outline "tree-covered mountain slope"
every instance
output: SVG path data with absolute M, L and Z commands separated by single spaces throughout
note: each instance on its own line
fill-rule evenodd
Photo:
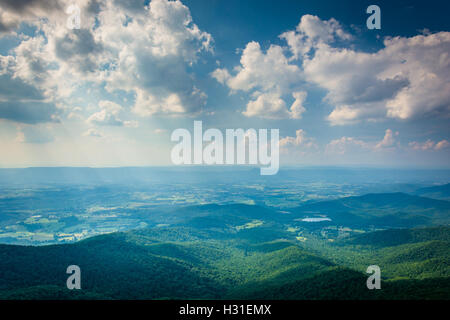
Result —
M 244 230 L 237 230 L 232 237 L 225 239 L 219 235 L 216 239 L 208 228 L 169 227 L 165 228 L 152 228 L 93 237 L 73 244 L 42 246 L 38 247 L 6 245 L 0 245 L 0 298 L 5 299 L 220 299 L 224 298 L 241 299 L 362 299 L 449 298 L 448 254 L 446 250 L 449 229 L 444 227 L 419 230 L 401 230 L 401 239 L 387 243 L 379 233 L 365 234 L 357 238 L 330 243 L 323 242 L 324 251 L 301 246 L 297 241 L 284 238 L 284 233 L 279 234 L 279 240 L 259 241 L 267 237 L 249 236 Z M 382 268 L 383 289 L 376 292 L 366 288 L 367 276 L 363 267 L 375 263 Z M 72 264 L 80 265 L 82 275 L 82 289 L 70 291 L 66 287 L 66 267 Z M 343 258 L 339 263 L 330 255 L 331 251 Z M 247 230 L 259 231 L 258 227 Z M 275 231 L 269 238 L 275 237 Z
M 417 196 L 418 195 L 431 198 L 445 200 L 450 200 L 450 183 L 446 184 L 429 187 L 419 189 L 414 192 Z
M 359 235 L 346 240 L 345 243 L 359 245 L 366 245 L 380 247 L 394 246 L 398 245 L 416 243 L 437 240 L 449 242 L 450 240 L 450 227 L 442 226 L 437 227 L 404 229 L 391 229 L 371 232 Z
M 323 222 L 329 224 L 336 224 L 357 227 L 370 225 L 384 228 L 389 227 L 408 228 L 420 226 L 427 226 L 448 224 L 450 215 L 450 202 L 411 195 L 403 193 L 381 193 L 377 194 L 369 194 L 361 196 L 355 196 L 303 205 L 292 210 L 295 215 L 300 218 L 304 217 L 325 216 L 331 220 Z

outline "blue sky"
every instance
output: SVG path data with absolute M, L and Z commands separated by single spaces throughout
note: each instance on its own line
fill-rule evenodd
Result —
M 380 1 L 376 3 L 381 9 L 381 30 L 367 30 L 366 25 L 368 1 L 221 1 L 217 0 L 165 1 L 70 1 L 4 1 L 0 6 L 0 145 L 2 152 L 1 167 L 46 166 L 117 166 L 170 165 L 170 133 L 177 128 L 191 129 L 194 120 L 202 120 L 204 127 L 224 128 L 280 128 L 281 164 L 286 165 L 346 165 L 396 167 L 449 167 L 450 145 L 450 24 L 447 15 L 450 5 L 434 1 Z M 66 25 L 69 15 L 64 11 L 73 2 L 81 8 L 81 30 L 69 30 Z

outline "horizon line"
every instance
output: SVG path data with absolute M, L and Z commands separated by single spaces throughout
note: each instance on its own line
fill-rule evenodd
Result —
M 189 165 L 141 165 L 143 166 L 135 165 L 113 166 L 68 166 L 64 165 L 58 166 L 34 166 L 12 167 L 0 167 L 0 170 L 10 170 L 33 169 L 123 169 L 127 168 L 142 169 L 163 168 L 170 169 L 209 169 L 207 168 L 214 169 L 225 168 L 228 170 L 233 168 L 238 169 L 259 169 L 259 167 L 255 165 L 212 165 L 193 164 Z M 390 166 L 368 165 L 361 164 L 361 165 L 342 164 L 340 165 L 290 165 L 280 166 L 280 170 L 293 169 L 371 169 L 394 170 L 450 170 L 450 167 L 435 167 L 413 166 L 406 166 L 402 167 L 398 166 Z

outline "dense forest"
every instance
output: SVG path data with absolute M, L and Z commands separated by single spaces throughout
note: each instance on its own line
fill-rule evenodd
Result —
M 0 299 L 240 299 L 254 298 L 263 299 L 450 299 L 449 248 L 450 227 L 443 227 L 377 231 L 333 242 L 315 240 L 316 244 L 308 245 L 283 238 L 284 234 L 274 227 L 245 229 L 226 238 L 221 232 L 212 232 L 210 227 L 199 228 L 180 227 L 155 228 L 98 236 L 73 244 L 42 246 L 38 247 L 5 245 L 0 245 L 0 268 L 1 274 Z M 382 290 L 368 290 L 366 286 L 367 276 L 364 269 L 370 263 L 379 264 L 382 270 Z M 82 290 L 68 290 L 66 286 L 66 267 L 72 264 L 79 265 L 82 271 Z
M 153 226 L 122 232 L 116 232 L 90 237 L 74 243 L 36 246 L 0 245 L 0 299 L 420 299 L 450 299 L 450 228 L 448 224 L 450 206 L 448 201 L 401 193 L 379 193 L 303 204 L 288 211 L 280 211 L 266 206 L 239 204 L 220 205 L 216 204 L 185 206 L 154 213 L 146 220 Z M 70 264 L 81 268 L 81 290 L 70 290 L 65 286 L 68 275 L 65 271 Z M 372 264 L 381 268 L 381 290 L 369 290 L 366 285 L 367 269 Z M 425 193 L 437 193 L 436 189 L 424 189 Z

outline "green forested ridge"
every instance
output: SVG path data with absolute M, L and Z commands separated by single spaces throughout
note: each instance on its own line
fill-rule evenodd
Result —
M 346 241 L 346 243 L 352 244 L 369 245 L 382 247 L 387 246 L 393 246 L 403 244 L 423 242 L 434 240 L 450 241 L 450 237 L 449 228 L 444 226 L 437 227 L 422 228 L 408 229 L 393 229 L 373 232 L 360 235 Z
M 365 258 L 372 257 L 382 269 L 383 289 L 377 292 L 367 290 L 363 270 L 343 265 L 339 266 L 318 254 L 313 254 L 291 241 L 283 240 L 260 243 L 246 240 L 203 240 L 191 230 L 189 238 L 185 228 L 161 229 L 164 241 L 158 241 L 156 230 L 143 230 L 99 236 L 74 244 L 31 247 L 0 245 L 0 262 L 1 278 L 0 297 L 4 299 L 16 298 L 33 299 L 37 298 L 114 299 L 218 298 L 323 299 L 424 298 L 449 298 L 449 265 L 448 242 L 444 240 L 429 240 L 439 230 L 439 234 L 449 233 L 449 227 L 427 229 L 402 230 L 422 235 L 412 243 L 407 236 L 401 245 L 397 238 L 394 246 L 379 245 L 375 240 L 380 238 L 378 232 L 372 237 L 373 242 L 368 244 L 367 236 L 371 234 L 364 235 L 364 245 L 355 245 L 368 247 L 362 251 Z M 66 275 L 65 268 L 71 264 L 80 265 L 82 272 L 82 290 L 72 292 L 65 288 Z M 368 266 L 367 260 L 352 254 L 357 238 L 329 245 L 331 250 L 340 250 L 339 254 L 346 254 L 346 260 L 361 260 L 361 265 Z M 181 234 L 182 240 L 168 241 L 164 240 L 166 233 Z
M 446 200 L 450 200 L 450 183 L 446 184 L 423 188 L 421 188 L 415 191 L 415 194 L 431 198 L 438 199 Z
M 282 214 L 268 208 L 248 205 L 214 205 L 186 207 L 169 214 L 166 225 L 124 232 L 118 232 L 93 237 L 71 244 L 32 246 L 0 245 L 0 299 L 7 299 L 272 299 L 450 299 L 450 288 L 448 202 L 396 193 L 347 198 L 310 204 L 295 209 L 288 213 Z M 386 230 L 360 229 L 367 221 L 373 222 L 391 215 L 400 216 L 414 228 L 392 229 L 399 221 L 386 219 L 382 223 L 395 222 Z M 366 267 L 373 264 L 379 265 L 382 272 L 382 290 L 368 290 L 366 286 Z M 66 287 L 66 267 L 73 264 L 81 267 L 82 289 L 70 291 Z M 332 221 L 310 223 L 298 220 L 316 214 L 326 215 Z M 442 226 L 433 226 L 446 218 Z M 428 227 L 421 227 L 423 220 Z M 354 221 L 347 225 L 347 219 Z
M 369 194 L 361 196 L 348 197 L 335 200 L 326 201 L 309 204 L 293 209 L 294 214 L 301 216 L 307 214 L 312 214 L 317 213 L 326 214 L 336 224 L 352 226 L 371 225 L 378 227 L 397 227 L 402 228 L 406 227 L 425 226 L 448 224 L 450 212 L 450 202 L 401 193 L 382 193 L 378 194 Z

